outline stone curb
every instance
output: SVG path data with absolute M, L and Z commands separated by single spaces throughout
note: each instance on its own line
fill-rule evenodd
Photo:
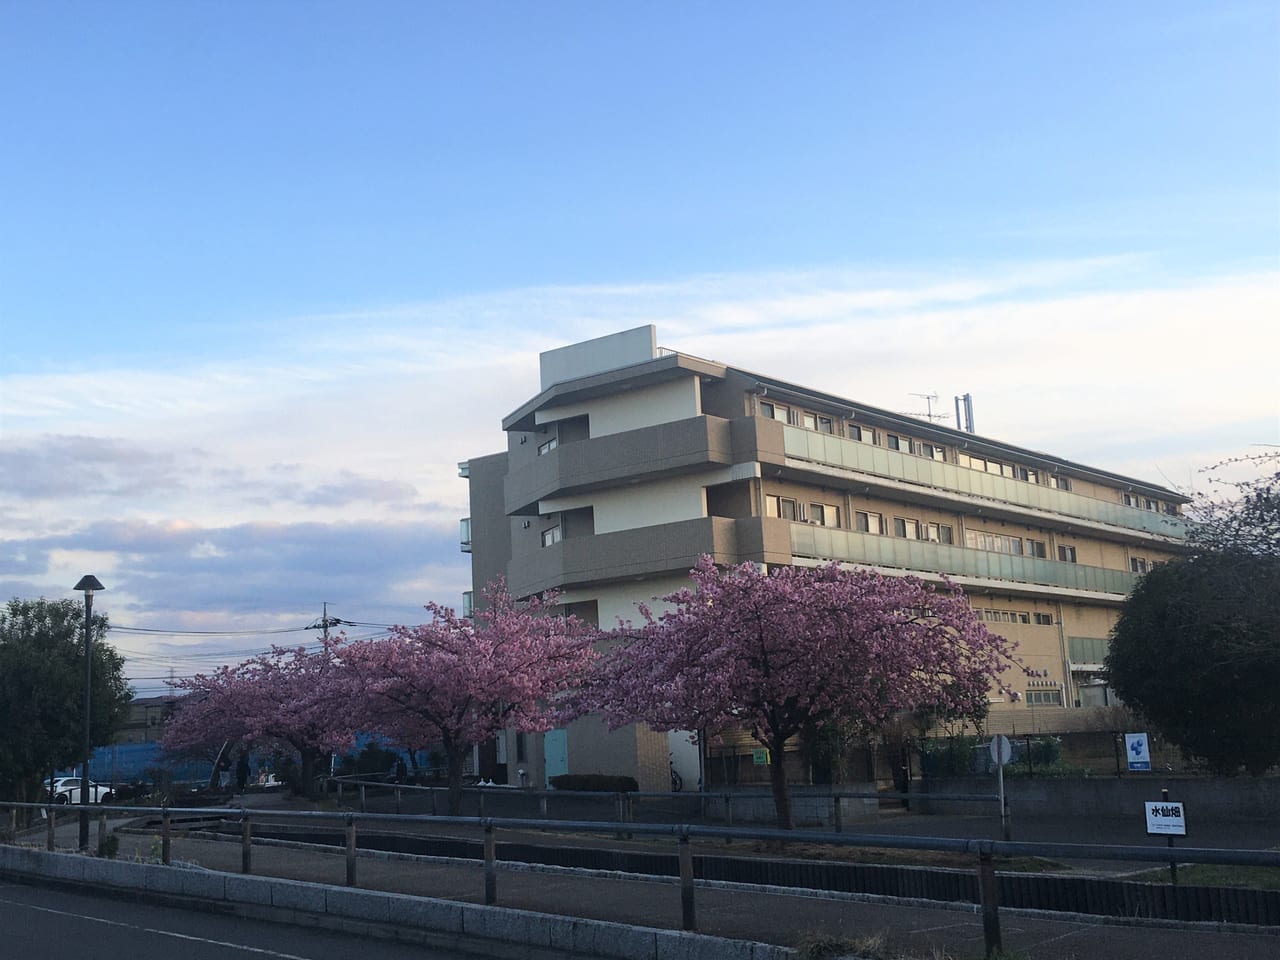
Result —
M 144 891 L 147 895 L 194 900 L 232 908 L 270 909 L 288 917 L 298 914 L 328 919 L 339 927 L 350 922 L 366 933 L 381 926 L 433 934 L 484 941 L 499 947 L 521 946 L 548 951 L 561 951 L 619 960 L 792 960 L 795 955 L 791 948 L 682 932 L 376 891 L 106 859 L 13 846 L 0 846 L 0 874 L 115 891 Z

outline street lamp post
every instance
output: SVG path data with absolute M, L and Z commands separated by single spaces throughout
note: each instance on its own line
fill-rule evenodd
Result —
M 92 653 L 92 597 L 94 592 L 106 589 L 94 575 L 85 575 L 73 589 L 84 592 L 84 680 L 83 703 L 83 762 L 80 788 L 79 849 L 86 852 L 89 847 L 89 767 L 92 749 L 90 716 L 91 706 Z

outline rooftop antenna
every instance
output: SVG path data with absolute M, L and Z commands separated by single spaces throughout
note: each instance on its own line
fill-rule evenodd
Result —
M 962 396 L 955 396 L 955 411 L 956 429 L 974 434 L 972 397 L 967 393 Z M 964 418 L 963 427 L 961 421 L 962 403 Z
M 943 414 L 934 414 L 932 410 L 933 403 L 937 402 L 939 398 L 936 391 L 930 394 L 912 393 L 908 395 L 925 400 L 927 413 L 923 417 L 930 422 L 940 421 L 947 417 Z M 921 415 L 913 413 L 908 415 L 919 417 Z

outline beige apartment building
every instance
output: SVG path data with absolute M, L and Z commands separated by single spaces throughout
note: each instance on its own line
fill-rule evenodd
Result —
M 700 554 L 724 564 L 817 565 L 831 562 L 936 580 L 944 576 L 963 587 L 992 630 L 1017 641 L 1022 662 L 1039 677 L 1014 679 L 1022 702 L 991 699 L 991 729 L 1076 728 L 1070 716 L 1113 700 L 1099 674 L 1117 609 L 1141 573 L 1179 549 L 1185 530 L 1179 511 L 1187 499 L 1171 489 L 657 346 L 655 327 L 645 326 L 541 354 L 541 392 L 503 419 L 508 450 L 459 465 L 469 482 L 471 516 L 463 522 L 463 549 L 472 556 L 473 597 L 499 574 L 520 597 L 558 588 L 569 610 L 606 628 L 637 617 L 636 604 L 679 589 Z M 544 736 L 502 738 L 488 759 L 511 781 L 540 785 L 557 772 L 635 775 L 644 789 L 667 789 L 669 756 L 688 784 L 697 780 L 697 757 L 686 736 L 628 728 L 611 734 L 591 717 Z

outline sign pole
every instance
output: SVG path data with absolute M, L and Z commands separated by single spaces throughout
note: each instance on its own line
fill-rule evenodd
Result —
M 1168 846 L 1170 850 L 1170 865 L 1171 885 L 1177 886 L 1177 867 L 1176 858 L 1172 852 L 1174 845 L 1174 837 L 1171 833 L 1167 838 Z M 1161 790 L 1162 796 L 1162 802 L 1167 803 L 1169 799 L 1169 791 L 1166 787 Z

